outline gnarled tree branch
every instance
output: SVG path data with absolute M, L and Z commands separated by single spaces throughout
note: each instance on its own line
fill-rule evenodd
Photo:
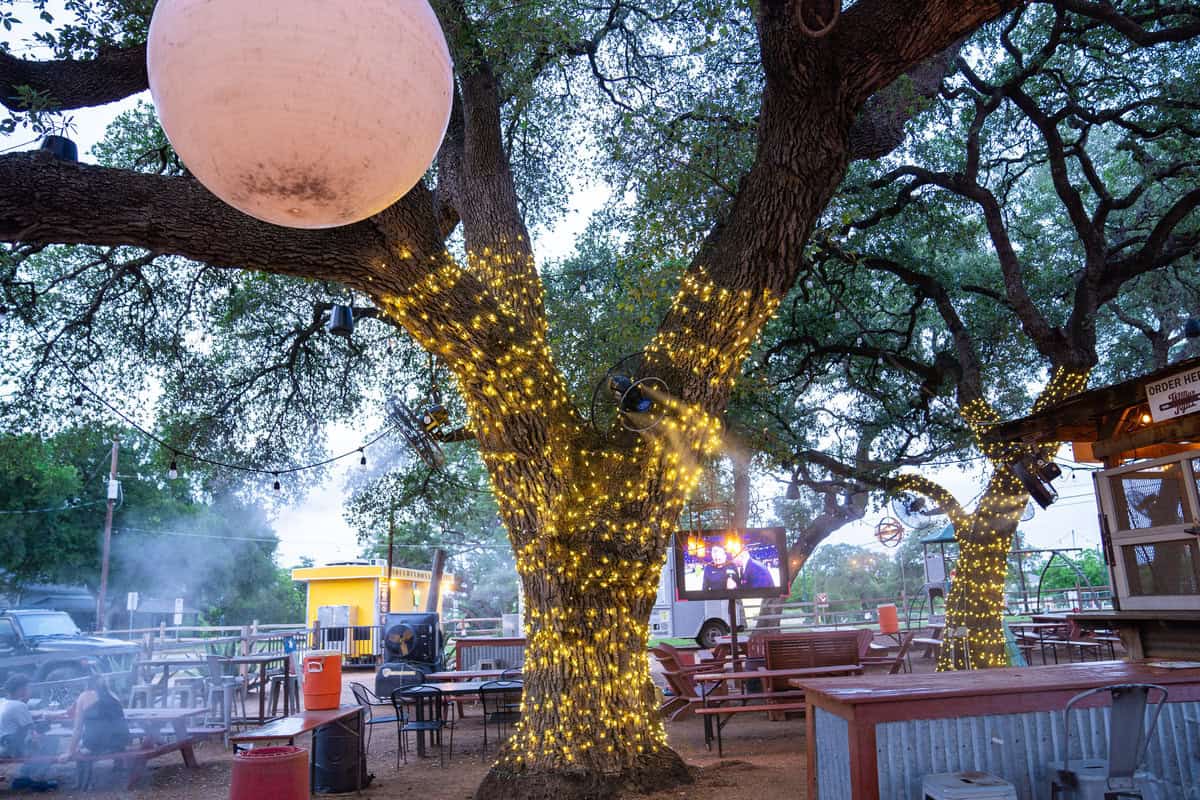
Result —
M 125 98 L 148 88 L 145 44 L 127 48 L 102 50 L 94 59 L 43 61 L 26 60 L 0 51 L 0 103 L 14 111 L 24 111 L 18 88 L 24 86 L 48 97 L 55 109 L 66 110 L 102 105 Z

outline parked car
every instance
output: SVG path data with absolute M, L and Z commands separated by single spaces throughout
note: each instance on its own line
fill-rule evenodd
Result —
M 108 673 L 129 673 L 140 650 L 137 645 L 116 639 L 84 635 L 67 613 L 47 610 L 14 610 L 0 611 L 0 684 L 14 673 L 24 673 L 37 683 L 69 681 L 87 676 L 91 672 Z

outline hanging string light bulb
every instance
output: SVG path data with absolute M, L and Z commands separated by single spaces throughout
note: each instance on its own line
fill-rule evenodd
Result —
M 360 466 L 364 467 L 367 465 L 367 461 L 364 449 L 360 448 L 358 452 L 360 453 L 360 460 L 359 462 Z
M 272 473 L 275 479 L 273 485 L 274 491 L 281 491 L 281 482 L 280 484 L 278 473 Z
M 173 480 L 178 479 L 179 476 L 177 458 L 176 454 L 172 454 L 172 458 L 169 465 L 168 472 L 168 479 Z
M 83 413 L 84 405 L 84 399 L 82 395 L 76 395 L 73 401 L 73 411 L 77 414 Z

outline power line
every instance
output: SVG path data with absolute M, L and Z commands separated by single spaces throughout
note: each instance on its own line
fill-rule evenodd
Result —
M 381 433 L 356 448 L 322 460 L 304 465 L 270 469 L 229 463 L 209 458 L 175 447 L 139 424 L 129 416 L 110 403 L 98 392 L 90 387 L 69 364 L 56 353 L 49 342 L 36 327 L 28 326 L 46 347 L 47 354 L 59 364 L 79 387 L 126 424 L 144 437 L 172 453 L 173 457 L 188 459 L 201 464 L 254 474 L 278 476 L 285 474 L 291 474 L 321 467 L 363 452 L 368 447 L 372 446 L 397 429 L 397 425 L 385 428 Z
M 96 500 L 76 503 L 67 503 L 57 506 L 35 509 L 26 509 L 0 510 L 0 515 L 26 515 L 67 511 L 104 503 L 108 500 Z

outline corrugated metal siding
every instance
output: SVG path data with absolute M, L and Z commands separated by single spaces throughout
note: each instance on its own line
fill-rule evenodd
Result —
M 921 779 L 926 774 L 978 769 L 998 775 L 1015 784 L 1021 800 L 1050 800 L 1045 765 L 1061 757 L 1063 730 L 1062 712 L 1039 712 L 1022 714 L 884 723 L 876 727 L 881 798 L 921 800 Z M 1160 716 L 1157 731 L 1142 769 L 1159 780 L 1160 797 L 1166 800 L 1200 800 L 1200 703 L 1168 703 Z M 1071 757 L 1106 758 L 1109 728 L 1107 707 L 1078 710 L 1072 714 Z M 821 800 L 826 800 L 825 782 L 842 783 L 837 754 L 831 755 L 831 774 L 821 761 Z M 834 744 L 821 742 L 818 732 L 818 754 Z M 841 733 L 844 748 L 846 733 Z
M 817 761 L 820 778 L 818 789 L 818 797 L 812 800 L 850 800 L 850 768 L 848 746 L 849 730 L 847 720 L 819 708 L 815 712 L 815 734 L 817 749 Z
M 473 669 L 479 662 L 487 660 L 495 662 L 499 668 L 517 668 L 523 666 L 524 649 L 523 645 L 473 645 L 463 653 L 463 669 Z

